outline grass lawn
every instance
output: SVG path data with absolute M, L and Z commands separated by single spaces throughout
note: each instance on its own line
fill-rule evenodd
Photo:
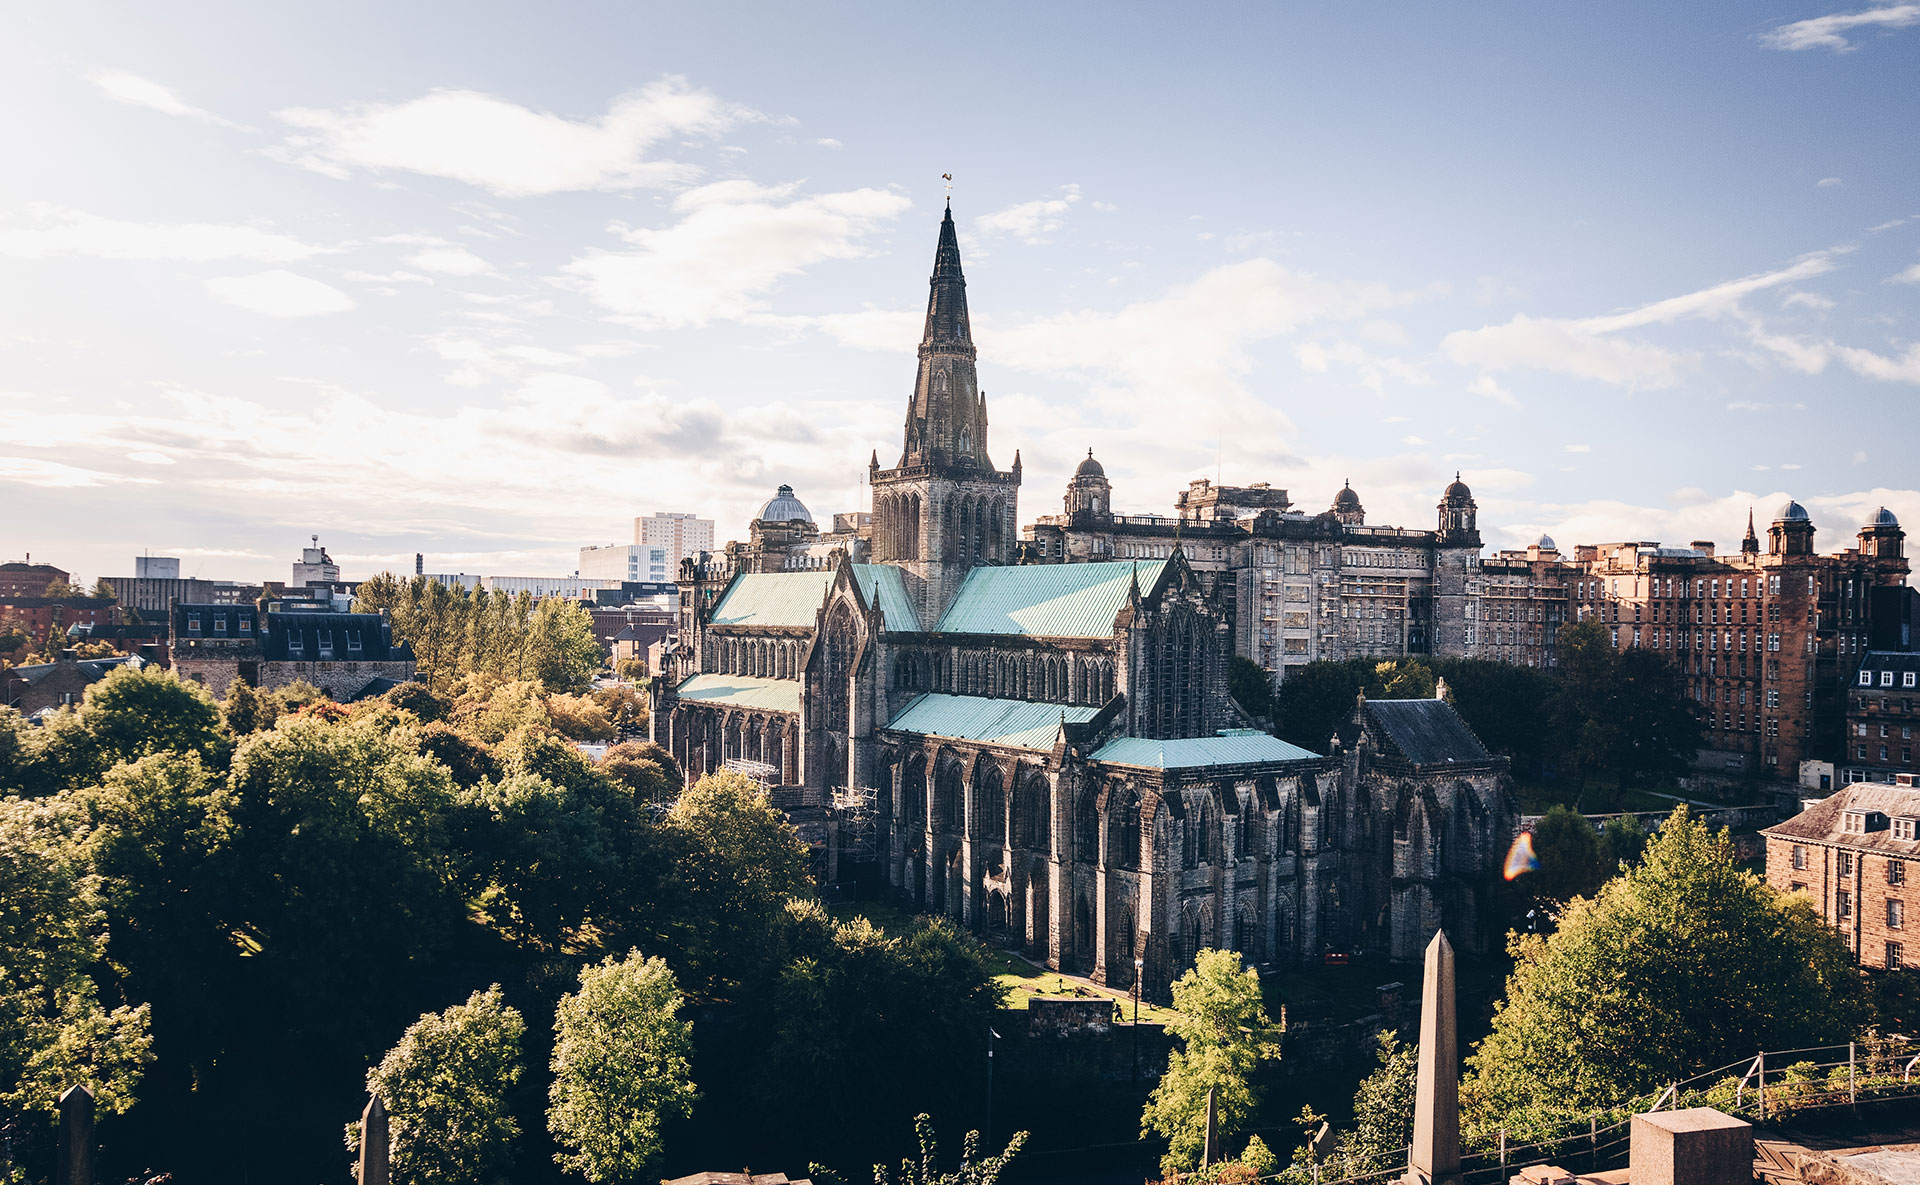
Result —
M 1131 993 L 1102 987 L 1085 978 L 1067 975 L 1035 965 L 1010 952 L 986 946 L 984 952 L 997 982 L 1007 989 L 1009 1008 L 1024 1010 L 1035 995 L 1094 997 L 1103 996 L 1121 1003 L 1121 1018 L 1130 1021 L 1134 1015 Z M 890 934 L 907 934 L 927 923 L 927 918 L 880 901 L 827 907 L 829 915 L 841 923 L 862 915 L 878 928 Z M 1142 1022 L 1166 1023 L 1175 1013 L 1143 999 L 1138 1010 Z

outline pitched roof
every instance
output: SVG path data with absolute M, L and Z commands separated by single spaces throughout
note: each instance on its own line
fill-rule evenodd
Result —
M 1440 699 L 1367 700 L 1364 711 L 1391 754 L 1415 765 L 1484 763 L 1494 759 L 1451 705 Z
M 1039 637 L 1110 638 L 1136 576 L 1143 594 L 1153 587 L 1167 564 L 1164 560 L 972 568 L 954 600 L 935 628 L 944 633 L 1010 634 Z
M 710 705 L 799 713 L 801 685 L 798 681 L 721 674 L 707 673 L 693 676 L 680 684 L 675 692 L 680 699 Z
M 921 628 L 915 611 L 906 591 L 900 568 L 892 565 L 857 563 L 849 566 L 862 594 L 871 603 L 877 599 L 889 631 L 917 631 Z
M 832 569 L 811 569 L 797 572 L 751 573 L 738 576 L 712 611 L 709 623 L 716 625 L 811 628 L 816 624 L 818 612 L 834 579 Z
M 9 668 L 3 672 L 6 676 L 16 679 L 28 686 L 32 686 L 66 666 L 76 667 L 87 676 L 90 682 L 105 678 L 114 669 L 123 665 L 138 670 L 147 664 L 140 657 L 128 655 L 119 655 L 108 657 L 76 660 L 68 665 L 60 662 L 22 665 Z
M 296 610 L 270 613 L 266 637 L 260 640 L 262 656 L 271 661 L 311 661 L 329 659 L 376 662 L 411 660 L 409 647 L 392 641 L 389 621 L 379 614 L 340 613 Z
M 886 726 L 890 730 L 1038 750 L 1051 749 L 1063 717 L 1069 723 L 1082 723 L 1100 711 L 1095 707 L 928 693 L 917 696 Z
M 1864 833 L 1847 833 L 1842 830 L 1842 814 L 1848 810 L 1877 812 L 1890 817 L 1920 818 L 1920 789 L 1863 783 L 1844 787 L 1782 823 L 1761 830 L 1762 835 L 1841 844 L 1853 848 L 1871 849 L 1904 856 L 1920 856 L 1920 840 L 1894 840 L 1890 827 Z
M 1258 730 L 1250 729 L 1226 729 L 1212 737 L 1176 739 L 1118 738 L 1110 741 L 1091 755 L 1096 762 L 1166 769 L 1321 760 L 1319 755 Z

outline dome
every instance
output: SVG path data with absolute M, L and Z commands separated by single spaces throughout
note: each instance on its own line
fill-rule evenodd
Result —
M 1357 509 L 1361 506 L 1359 496 L 1351 489 L 1350 482 L 1337 494 L 1333 502 L 1333 508 L 1338 509 Z
M 1805 509 L 1795 501 L 1789 500 L 1776 511 L 1773 521 L 1777 523 L 1788 522 L 1810 522 L 1810 517 Z
M 1079 464 L 1075 472 L 1075 477 L 1104 477 L 1104 468 L 1093 456 L 1092 450 L 1089 449 L 1086 459 Z
M 1447 486 L 1443 496 L 1448 500 L 1471 500 L 1471 490 L 1460 480 L 1460 475 L 1457 471 L 1455 480 Z
M 777 522 L 800 521 L 813 522 L 810 512 L 794 495 L 792 487 L 782 484 L 774 497 L 763 504 L 756 516 L 757 521 L 772 521 Z
M 1536 545 L 1541 551 L 1557 550 L 1557 545 L 1550 535 L 1543 534 L 1538 540 Z
M 1867 529 L 1880 528 L 1899 528 L 1898 518 L 1888 508 L 1881 506 L 1868 519 L 1864 525 Z

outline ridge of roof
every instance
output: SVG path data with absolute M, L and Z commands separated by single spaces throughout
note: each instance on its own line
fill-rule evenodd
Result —
M 951 606 L 935 626 L 936 632 L 1012 635 L 1036 637 L 1111 638 L 1121 610 L 1127 605 L 1137 572 L 1143 591 L 1156 587 L 1169 563 L 1168 559 L 1139 561 L 1109 561 L 1080 564 L 1048 564 L 1001 567 L 977 567 L 969 571 Z

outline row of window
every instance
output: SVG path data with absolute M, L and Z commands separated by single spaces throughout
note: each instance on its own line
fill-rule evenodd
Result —
M 1864 687 L 1876 686 L 1888 688 L 1894 687 L 1896 674 L 1900 676 L 1900 687 L 1913 688 L 1920 684 L 1920 673 L 1913 671 L 1898 672 L 1891 670 L 1882 670 L 1878 672 L 1877 684 L 1874 671 L 1863 669 L 1858 673 L 1858 685 Z

